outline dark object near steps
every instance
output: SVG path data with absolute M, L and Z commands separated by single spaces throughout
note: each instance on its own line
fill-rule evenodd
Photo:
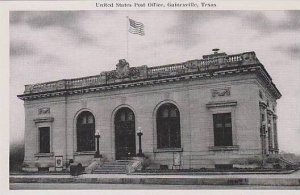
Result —
M 101 167 L 97 167 L 93 172 L 95 174 L 126 174 L 127 172 L 127 165 L 131 162 L 127 160 L 119 160 L 117 161 L 109 162 L 105 162 Z

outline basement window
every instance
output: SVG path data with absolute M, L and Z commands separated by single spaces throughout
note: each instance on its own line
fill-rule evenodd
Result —
M 215 169 L 220 170 L 229 170 L 233 169 L 233 165 L 231 164 L 215 164 Z
M 49 172 L 49 167 L 38 167 L 38 172 Z

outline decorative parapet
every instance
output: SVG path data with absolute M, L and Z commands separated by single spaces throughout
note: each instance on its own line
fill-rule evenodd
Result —
M 62 90 L 66 89 L 66 80 L 58 80 L 60 81 L 55 81 L 43 83 L 36 84 L 30 85 L 25 85 L 25 89 L 24 94 L 35 93 L 43 92 L 47 91 L 51 91 Z
M 116 70 L 109 71 L 103 72 L 98 75 L 86 77 L 42 83 L 30 85 L 25 85 L 25 89 L 24 94 L 36 93 L 50 91 L 56 91 L 77 88 L 82 87 L 86 87 L 116 83 L 142 79 L 159 77 L 179 75 L 187 73 L 203 71 L 222 68 L 229 66 L 241 65 L 258 63 L 259 62 L 254 52 L 247 52 L 242 54 L 232 55 L 226 55 L 218 56 L 217 54 L 215 58 L 206 58 L 198 60 L 193 60 L 182 63 L 159 66 L 152 67 L 148 67 L 145 65 L 137 67 L 129 67 L 129 64 L 124 59 L 120 60 L 116 66 Z
M 237 71 L 237 73 L 243 71 L 241 67 L 251 67 L 245 65 L 259 65 L 260 63 L 254 52 L 246 52 L 240 54 L 232 55 L 228 55 L 225 53 L 216 53 L 209 55 L 203 56 L 203 59 L 187 61 L 182 63 L 159 66 L 149 67 L 145 65 L 136 67 L 129 67 L 129 64 L 123 59 L 117 64 L 115 70 L 102 72 L 98 75 L 72 79 L 67 79 L 56 81 L 29 85 L 25 85 L 25 89 L 24 94 L 18 96 L 19 98 L 24 100 L 29 99 L 35 99 L 56 96 L 62 96 L 68 94 L 74 94 L 112 89 L 119 88 L 123 88 L 135 86 L 135 84 L 140 85 L 156 84 L 160 82 L 166 82 L 171 78 L 176 78 L 175 81 L 197 77 L 196 75 L 203 75 L 200 77 L 207 77 L 216 76 L 216 72 L 221 71 L 221 74 L 225 74 L 226 70 L 231 69 L 231 73 Z M 254 71 L 249 69 L 244 71 Z

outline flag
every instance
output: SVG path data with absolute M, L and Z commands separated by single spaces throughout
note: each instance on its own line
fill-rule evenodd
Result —
M 143 36 L 145 35 L 144 30 L 144 24 L 140 22 L 135 21 L 129 18 L 128 17 L 129 21 L 129 27 L 128 31 L 133 34 L 137 34 Z

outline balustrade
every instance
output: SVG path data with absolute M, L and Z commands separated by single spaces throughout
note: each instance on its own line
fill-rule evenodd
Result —
M 120 82 L 127 80 L 132 80 L 150 77 L 166 76 L 170 75 L 170 76 L 187 73 L 196 72 L 202 72 L 208 70 L 218 69 L 220 66 L 225 64 L 230 66 L 239 65 L 239 62 L 245 61 L 243 55 L 247 55 L 247 58 L 251 58 L 256 59 L 254 52 L 248 52 L 241 54 L 233 55 L 217 56 L 214 58 L 195 60 L 188 61 L 183 63 L 174 64 L 152 67 L 143 66 L 134 68 L 145 71 L 144 73 L 136 72 L 134 76 L 132 75 L 127 75 L 127 77 L 122 78 L 118 78 L 117 75 L 116 70 L 105 72 L 103 72 L 99 75 L 80 78 L 72 79 L 62 80 L 51 82 L 28 85 L 25 86 L 25 93 L 36 93 L 48 91 L 61 90 L 92 86 L 108 84 Z

